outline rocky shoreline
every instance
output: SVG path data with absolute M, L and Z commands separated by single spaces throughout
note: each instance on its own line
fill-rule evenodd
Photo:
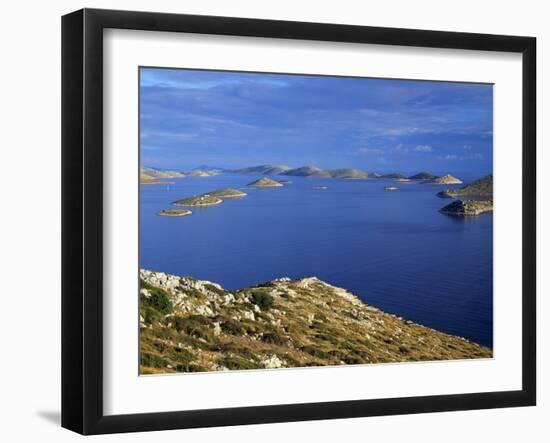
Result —
M 157 215 L 162 216 L 172 217 L 176 217 L 190 215 L 192 214 L 192 211 L 183 209 L 167 209 L 157 212 Z
M 456 200 L 441 209 L 440 208 L 440 212 L 446 214 L 456 216 L 476 216 L 481 214 L 487 212 L 493 211 L 493 200 Z
M 216 283 L 141 269 L 140 274 L 140 374 L 237 370 L 418 361 L 491 358 L 492 350 L 462 338 L 446 334 L 369 306 L 352 293 L 312 277 L 298 279 L 280 278 L 253 287 L 232 291 L 226 290 Z

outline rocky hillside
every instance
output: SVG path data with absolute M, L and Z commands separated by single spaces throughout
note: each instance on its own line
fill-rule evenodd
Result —
M 290 167 L 285 165 L 272 165 L 266 164 L 262 165 L 232 170 L 231 172 L 242 174 L 269 175 L 275 175 L 280 174 L 290 169 Z
M 408 177 L 411 180 L 429 180 L 437 178 L 437 176 L 429 172 L 426 172 L 424 171 L 419 173 Z
M 475 181 L 470 184 L 459 189 L 450 189 L 439 192 L 437 195 L 441 197 L 450 197 L 467 196 L 488 197 L 492 197 L 493 193 L 493 178 L 492 174 L 481 178 Z
M 456 200 L 441 209 L 440 212 L 451 215 L 458 216 L 476 216 L 481 214 L 487 212 L 493 211 L 493 200 Z
M 220 204 L 223 200 L 215 196 L 207 194 L 202 194 L 182 199 L 172 202 L 173 205 L 180 206 L 207 206 Z
M 369 178 L 369 174 L 361 170 L 353 168 L 345 168 L 341 169 L 334 169 L 328 171 L 332 178 L 355 179 L 364 179 Z
M 443 176 L 424 181 L 421 183 L 428 184 L 442 185 L 449 184 L 462 184 L 463 182 L 459 179 L 449 174 Z
M 209 177 L 214 176 L 219 174 L 219 171 L 215 170 L 209 170 L 195 169 L 185 174 L 187 175 L 185 176 L 196 177 Z
M 290 176 L 309 177 L 328 178 L 332 177 L 329 171 L 320 169 L 320 168 L 313 166 L 302 166 L 302 167 L 290 169 L 285 171 L 281 173 L 281 175 Z
M 379 177 L 379 178 L 386 179 L 405 179 L 408 177 L 403 174 L 399 173 L 390 173 L 388 174 L 384 174 Z
M 279 187 L 284 185 L 280 182 L 270 179 L 266 177 L 263 177 L 248 184 L 247 185 L 247 186 L 252 187 Z
M 140 167 L 140 181 L 142 184 L 155 183 L 160 183 L 160 180 L 170 178 L 185 177 L 185 174 L 177 171 L 165 170 L 147 167 Z
M 141 374 L 180 372 L 193 372 L 375 363 L 482 358 L 492 357 L 492 351 L 462 338 L 448 335 L 381 311 L 365 304 L 357 297 L 343 289 L 332 286 L 314 277 L 293 280 L 282 278 L 253 287 L 230 292 L 211 282 L 141 270 L 140 311 L 140 370 Z

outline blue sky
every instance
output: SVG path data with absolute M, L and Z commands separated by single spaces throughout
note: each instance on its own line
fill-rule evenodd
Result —
M 425 170 L 441 174 L 447 173 L 477 175 L 492 172 L 492 85 L 399 80 L 246 73 L 212 71 L 140 68 L 140 133 L 142 165 L 182 170 L 188 170 L 204 164 L 216 167 L 236 168 L 261 164 L 314 165 L 323 168 L 353 167 L 369 171 L 410 173 Z

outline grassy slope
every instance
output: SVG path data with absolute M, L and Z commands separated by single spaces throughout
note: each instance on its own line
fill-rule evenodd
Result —
M 452 197 L 459 196 L 483 196 L 488 197 L 493 195 L 493 175 L 488 175 L 477 180 L 469 185 L 463 187 L 459 189 L 454 189 L 442 191 L 440 194 L 444 196 L 448 196 Z
M 142 270 L 140 347 L 141 351 L 141 374 L 159 373 L 311 366 L 478 358 L 492 357 L 491 350 L 457 337 L 451 336 L 383 312 L 367 305 L 345 290 L 331 286 L 315 278 L 296 280 L 275 280 L 256 287 L 231 292 L 211 283 Z

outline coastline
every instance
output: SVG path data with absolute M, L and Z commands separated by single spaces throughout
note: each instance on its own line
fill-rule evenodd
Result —
M 254 286 L 233 291 L 226 290 L 216 283 L 141 269 L 140 348 L 142 355 L 141 373 L 202 372 L 236 369 L 267 369 L 283 367 L 326 366 L 334 365 L 491 358 L 492 350 L 463 338 L 445 333 L 383 311 L 362 301 L 355 295 L 342 288 L 331 285 L 315 277 L 307 277 L 295 280 L 283 277 Z M 159 305 L 165 310 L 160 313 L 156 311 Z

